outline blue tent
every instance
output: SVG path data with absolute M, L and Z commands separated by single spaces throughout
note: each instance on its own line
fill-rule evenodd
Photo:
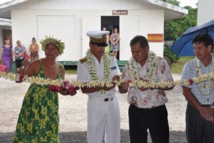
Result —
M 205 32 L 209 33 L 212 38 L 214 39 L 214 20 L 212 20 L 202 25 L 197 26 L 193 27 L 190 28 L 185 31 L 182 36 L 175 41 L 171 46 L 169 49 L 174 52 L 177 56 L 195 56 L 194 52 L 193 47 L 192 41 L 194 37 L 200 33 L 205 33 Z

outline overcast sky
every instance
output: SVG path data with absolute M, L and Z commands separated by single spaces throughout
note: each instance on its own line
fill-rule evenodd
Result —
M 183 6 L 187 6 L 187 5 L 192 7 L 195 8 L 196 6 L 196 2 L 197 4 L 198 0 L 176 0 L 180 2 L 180 6 L 185 7 Z M 0 3 L 3 3 L 9 1 L 11 0 L 0 0 Z
M 196 8 L 197 7 L 196 3 L 200 0 L 176 0 L 180 2 L 180 6 L 184 7 L 185 6 L 192 6 L 190 7 Z
M 11 0 L 0 0 L 0 3 L 3 3 L 9 1 Z

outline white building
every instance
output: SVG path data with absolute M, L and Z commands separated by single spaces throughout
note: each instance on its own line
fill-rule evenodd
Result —
M 177 19 L 182 17 L 188 13 L 186 9 L 162 2 L 158 0 L 13 0 L 0 6 L 0 17 L 7 18 L 12 20 L 12 40 L 14 45 L 18 39 L 27 49 L 31 42 L 32 37 L 35 37 L 39 41 L 45 37 L 45 35 L 52 35 L 57 38 L 62 39 L 65 43 L 66 48 L 63 55 L 58 58 L 58 61 L 62 61 L 65 64 L 70 64 L 85 56 L 86 51 L 88 47 L 89 38 L 84 34 L 89 30 L 101 29 L 102 26 L 106 26 L 110 29 L 113 27 L 118 27 L 119 29 L 121 39 L 120 42 L 120 60 L 128 60 L 131 55 L 129 44 L 130 40 L 136 35 L 143 35 L 147 37 L 150 35 L 150 49 L 160 56 L 163 56 L 163 43 L 164 21 L 172 19 Z M 44 57 L 44 53 L 40 50 L 40 57 Z
M 212 0 L 199 0 L 198 5 L 198 14 L 197 25 L 200 25 L 205 23 L 211 20 L 214 20 L 214 13 L 213 15 L 214 11 L 214 1 Z

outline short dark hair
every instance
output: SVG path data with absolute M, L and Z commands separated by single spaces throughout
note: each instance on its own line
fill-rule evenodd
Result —
M 105 47 L 109 45 L 106 43 L 98 43 L 92 42 L 90 39 L 90 43 L 93 45 L 95 45 L 99 47 Z
M 34 37 L 31 39 L 36 41 L 35 37 Z
M 149 46 L 147 39 L 143 36 L 142 35 L 138 35 L 136 36 L 130 41 L 130 45 L 131 47 L 136 44 L 139 43 L 141 48 L 145 48 Z
M 200 33 L 202 34 L 198 34 L 198 35 L 194 37 L 193 42 L 193 44 L 199 42 L 199 43 L 203 42 L 206 47 L 210 45 L 213 46 L 213 40 L 211 36 L 207 33 Z

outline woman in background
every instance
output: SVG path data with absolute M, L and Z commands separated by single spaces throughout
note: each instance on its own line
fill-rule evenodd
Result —
M 10 40 L 8 39 L 9 40 L 5 40 L 5 45 L 3 47 L 2 55 L 3 65 L 7 66 L 6 67 L 6 71 L 8 72 L 11 72 L 12 67 L 13 55 L 13 49 L 11 43 L 10 45 Z
M 112 52 L 115 56 L 116 58 L 119 50 L 119 44 L 120 36 L 118 32 L 118 29 L 116 28 L 114 28 L 113 32 L 110 37 L 111 46 L 111 50 Z
M 24 46 L 23 46 L 19 40 L 17 41 L 17 45 L 14 49 L 14 53 L 16 65 L 16 68 L 17 72 L 18 72 L 22 65 L 22 63 L 25 58 L 25 54 L 26 50 Z
M 109 35 L 110 34 L 106 35 L 107 40 L 106 43 L 108 44 L 105 48 L 105 53 L 110 53 L 110 49 L 109 40 Z M 103 26 L 102 31 L 108 31 L 106 27 L 104 27 Z
M 38 55 L 39 47 L 39 46 L 36 42 L 36 40 L 33 36 L 32 41 L 32 42 L 29 47 L 30 54 L 30 58 L 31 62 L 32 62 L 39 59 L 39 53 Z

